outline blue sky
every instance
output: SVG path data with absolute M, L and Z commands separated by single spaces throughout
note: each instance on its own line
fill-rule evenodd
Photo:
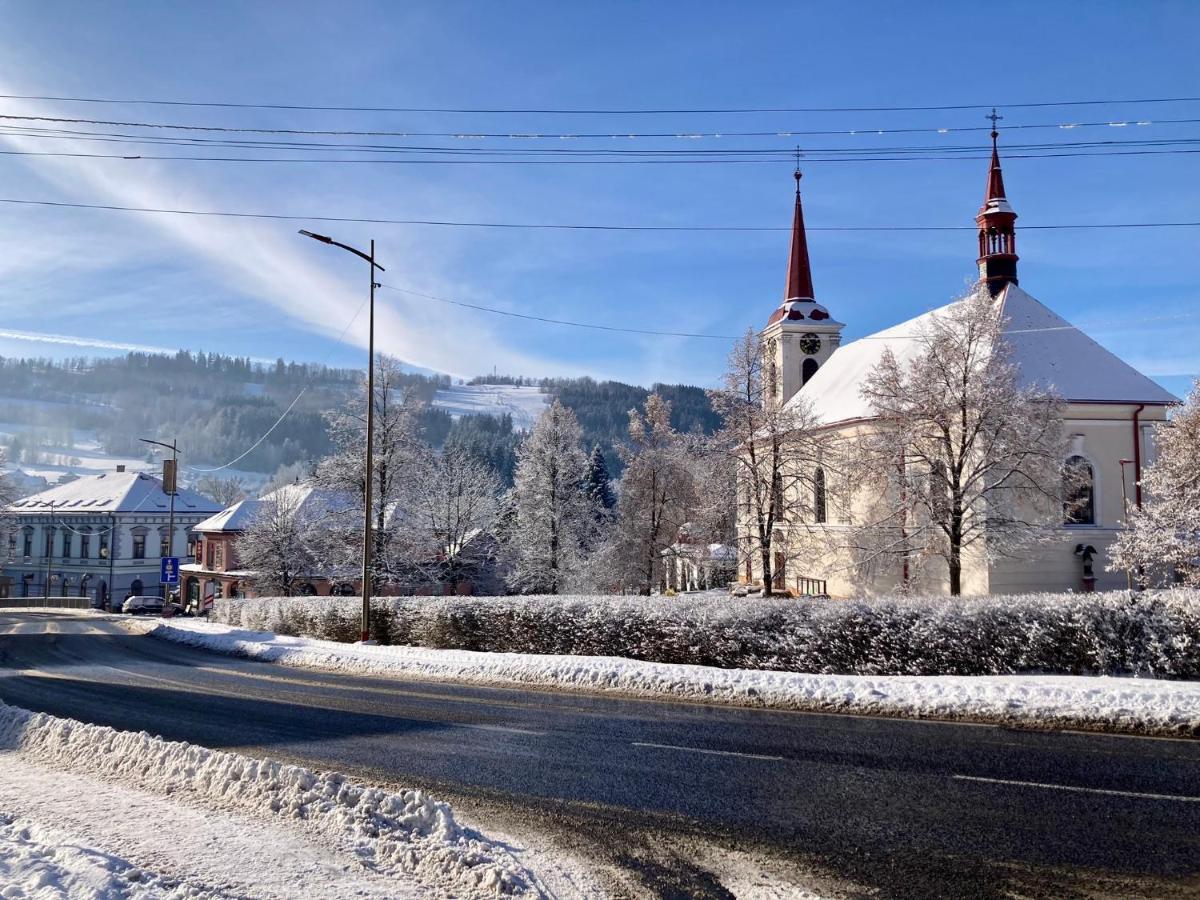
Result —
M 1005 102 L 1200 95 L 1200 7 L 1193 3 L 1008 3 L 988 9 L 977 4 L 621 3 L 82 3 L 0 1 L 0 93 L 320 105 L 500 108 L 690 108 L 999 104 L 1005 125 L 1138 120 L 1154 125 L 1003 133 L 1004 143 L 1198 138 L 1200 124 L 1161 124 L 1161 118 L 1200 118 L 1200 103 L 1005 110 Z M 362 359 L 364 316 L 345 331 L 364 294 L 365 274 L 355 259 L 295 235 L 301 224 L 0 205 L 0 354 L 114 353 L 127 344 L 355 364 Z M 792 184 L 788 162 L 702 165 L 372 165 L 232 163 L 0 156 L 0 198 L 356 217 L 670 225 L 789 225 Z M 360 245 L 375 237 L 389 285 L 537 315 L 638 328 L 729 335 L 762 325 L 781 297 L 787 231 L 685 233 L 488 230 L 314 222 L 312 228 Z M 1200 229 L 1020 232 L 1021 286 L 1179 394 L 1200 369 L 1200 310 L 1194 276 Z M 492 370 L 713 384 L 722 371 L 727 341 L 609 334 L 508 319 L 385 290 L 377 313 L 381 346 L 418 366 L 466 375 Z M 0 113 L 268 128 L 547 133 L 699 132 L 927 128 L 986 125 L 981 111 L 634 115 L 422 114 L 216 109 L 0 100 Z M 942 304 L 961 291 L 975 264 L 973 232 L 812 232 L 815 293 L 854 338 Z M 1007 160 L 1005 182 L 1022 224 L 1200 221 L 1199 154 Z M 819 162 L 805 163 L 805 206 L 808 225 L 971 225 L 985 185 L 985 161 Z M 652 149 L 788 149 L 795 137 L 440 141 L 451 146 Z M 986 143 L 985 132 L 805 137 L 811 158 L 823 148 Z M 0 133 L 0 149 L 186 154 L 197 151 L 14 136 Z

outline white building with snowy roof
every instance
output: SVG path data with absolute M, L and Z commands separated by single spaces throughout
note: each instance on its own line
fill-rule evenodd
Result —
M 979 231 L 979 287 L 991 294 L 1021 385 L 1052 389 L 1064 402 L 1064 426 L 1069 443 L 1067 464 L 1085 475 L 1085 485 L 1073 488 L 1079 502 L 1063 520 L 1059 534 L 1022 558 L 976 559 L 963 572 L 963 593 L 999 593 L 1124 587 L 1125 575 L 1105 571 L 1104 556 L 1124 522 L 1126 506 L 1141 506 L 1141 471 L 1153 456 L 1153 429 L 1178 399 L 1017 286 L 1016 215 L 1006 196 L 994 132 L 993 151 L 983 205 L 976 218 Z M 814 297 L 797 174 L 795 214 L 785 296 L 761 334 L 764 380 L 776 401 L 796 409 L 807 407 L 819 428 L 851 436 L 876 418 L 870 403 L 859 393 L 865 379 L 889 350 L 902 367 L 925 348 L 917 337 L 932 317 L 944 313 L 949 305 L 851 342 L 842 343 L 842 326 Z M 819 466 L 796 480 L 797 489 L 813 492 L 801 502 L 784 501 L 779 533 L 785 543 L 788 528 L 798 528 L 824 548 L 797 561 L 777 553 L 774 587 L 798 594 L 827 591 L 835 597 L 886 591 L 897 588 L 901 572 L 856 569 L 837 548 L 846 546 L 837 532 L 854 527 L 854 504 L 827 496 L 827 474 Z M 762 583 L 748 523 L 739 517 L 739 582 Z M 1094 548 L 1094 582 L 1086 582 L 1081 548 Z M 945 592 L 949 580 L 934 573 L 919 588 Z M 789 521 L 789 505 L 798 510 L 811 521 Z
M 4 509 L 6 532 L 4 575 L 12 579 L 10 590 L 16 596 L 45 596 L 72 596 L 89 598 L 96 607 L 132 594 L 159 594 L 160 557 L 190 555 L 191 534 L 196 524 L 221 509 L 218 503 L 194 491 L 180 487 L 174 497 L 174 538 L 169 541 L 172 497 L 163 490 L 162 480 L 145 473 L 126 472 L 120 465 L 116 471 L 80 478 L 13 502 Z

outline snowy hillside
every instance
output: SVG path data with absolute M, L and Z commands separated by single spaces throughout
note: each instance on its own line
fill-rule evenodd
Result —
M 483 384 L 460 384 L 438 389 L 433 405 L 449 413 L 456 419 L 464 415 L 488 414 L 495 415 L 509 414 L 512 418 L 514 430 L 529 430 L 547 404 L 548 397 L 539 387 Z

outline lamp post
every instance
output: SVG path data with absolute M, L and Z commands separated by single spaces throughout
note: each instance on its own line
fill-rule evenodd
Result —
M 169 527 L 166 557 L 174 557 L 173 549 L 175 498 L 177 491 L 177 439 L 173 439 L 170 445 L 159 441 L 142 438 L 138 440 L 147 443 L 172 450 L 169 473 L 164 459 L 164 468 L 163 489 L 169 496 Z M 167 598 L 167 588 L 166 584 L 160 584 L 160 591 L 165 601 Z M 162 556 L 160 545 L 160 557 Z
M 299 233 L 315 240 L 341 248 L 368 262 L 370 279 L 368 334 L 367 404 L 366 421 L 364 499 L 364 530 L 363 541 L 361 639 L 364 643 L 370 641 L 370 609 L 373 531 L 372 526 L 373 492 L 374 377 L 374 300 L 376 287 L 375 270 L 386 271 L 375 260 L 375 241 L 371 240 L 369 254 L 326 236 L 301 229 Z

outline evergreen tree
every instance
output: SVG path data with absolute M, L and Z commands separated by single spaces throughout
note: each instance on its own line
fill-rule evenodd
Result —
M 595 444 L 589 457 L 585 481 L 587 495 L 593 504 L 602 515 L 604 511 L 612 510 L 616 504 L 616 496 L 612 486 L 605 457 L 599 445 Z

